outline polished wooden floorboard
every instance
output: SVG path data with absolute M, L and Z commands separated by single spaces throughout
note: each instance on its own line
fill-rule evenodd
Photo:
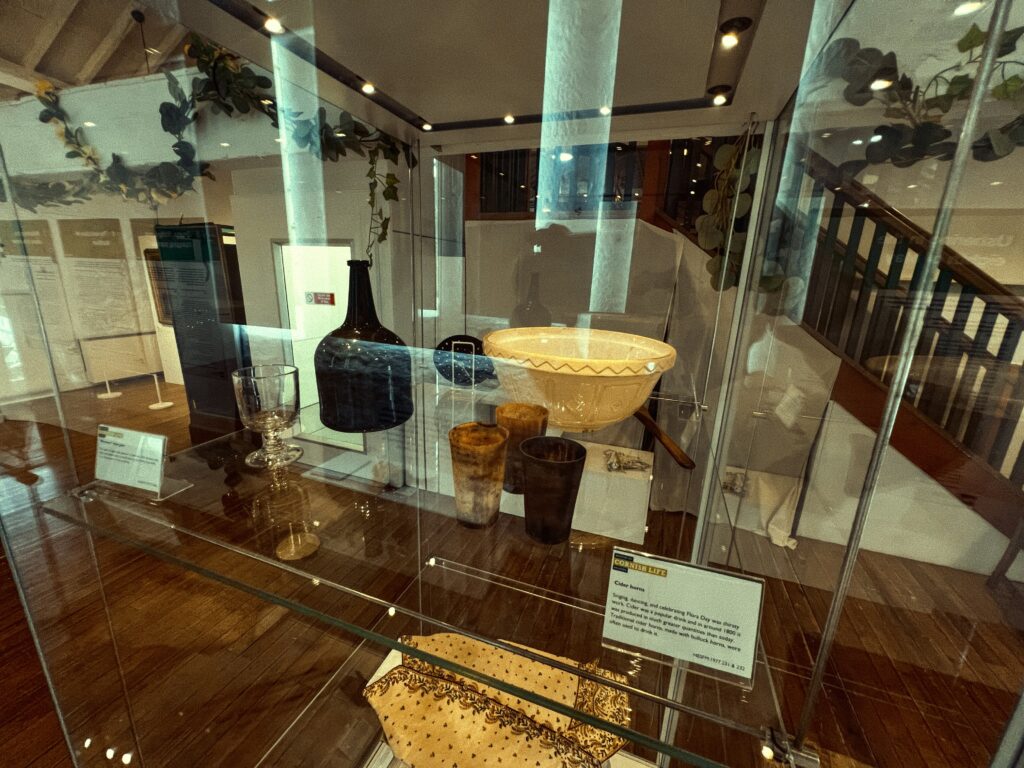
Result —
M 61 691 L 71 731 L 99 723 L 124 747 L 134 721 L 148 766 L 253 765 L 268 751 L 267 766 L 352 765 L 371 742 L 377 724 L 358 693 L 384 653 L 346 632 L 238 592 L 113 541 L 95 538 L 95 562 L 81 529 L 27 509 L 91 478 L 95 424 L 110 423 L 167 434 L 172 452 L 189 446 L 182 389 L 167 384 L 164 397 L 179 402 L 168 411 L 148 411 L 152 389 L 145 381 L 126 384 L 118 400 L 96 401 L 92 389 L 64 395 L 64 412 L 71 429 L 62 432 L 52 403 L 4 413 L 42 423 L 0 422 L 0 491 L 5 527 L 17 546 L 16 565 L 30 589 L 51 667 L 94 671 L 107 702 L 94 691 Z M 1021 587 L 1008 583 L 994 591 L 976 574 L 863 551 L 831 658 L 812 734 L 828 766 L 986 766 L 1024 679 L 1024 643 Z M 842 547 L 804 539 L 795 550 L 779 549 L 758 535 L 738 530 L 731 565 L 767 577 L 762 637 L 787 726 L 797 722 L 842 554 Z M 69 766 L 69 756 L 6 563 L 0 593 L 0 673 L 16 694 L 0 697 L 0 734 L 4 766 Z M 607 575 L 606 554 L 574 554 L 568 546 L 543 550 L 528 542 L 517 519 L 504 516 L 494 535 L 481 537 L 442 520 L 424 534 L 424 548 L 455 561 L 586 600 L 602 601 Z M 542 639 L 549 649 L 582 659 L 593 650 L 593 626 L 581 619 L 567 632 L 556 605 L 528 616 L 512 599 L 496 605 L 481 591 L 475 600 L 451 598 L 461 586 L 439 576 L 415 597 L 435 601 L 432 614 L 470 623 L 498 637 Z M 729 765 L 760 766 L 755 743 L 700 718 L 683 716 L 679 726 L 678 743 Z M 685 557 L 693 531 L 685 515 L 652 513 L 646 550 Z M 731 687 L 694 677 L 686 693 L 690 704 L 737 717 L 755 715 Z M 282 574 L 249 574 L 266 588 L 342 616 L 360 608 L 337 598 L 323 597 Z M 401 563 L 375 574 L 350 573 L 341 557 L 333 566 L 339 580 L 365 578 L 398 601 L 411 571 Z M 397 548 L 394 532 L 371 527 L 355 531 L 365 541 Z M 639 704 L 633 727 L 652 733 L 661 712 Z M 110 635 L 125 639 L 118 660 L 90 652 Z M 120 687 L 104 677 L 119 668 L 134 707 L 128 713 Z M 105 578 L 102 597 L 90 588 L 98 566 Z M 371 624 L 380 617 L 365 612 L 359 620 Z

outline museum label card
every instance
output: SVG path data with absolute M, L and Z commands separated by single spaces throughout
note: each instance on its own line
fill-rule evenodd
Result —
M 750 680 L 753 674 L 763 595 L 763 580 L 651 556 L 615 547 L 610 572 L 603 633 L 606 640 L 648 650 Z
M 163 482 L 163 471 L 167 437 L 106 425 L 99 425 L 97 435 L 97 448 L 95 472 L 96 479 L 140 489 L 160 494 Z

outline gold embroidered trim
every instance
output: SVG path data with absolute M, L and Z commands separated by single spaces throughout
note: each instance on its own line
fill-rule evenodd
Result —
M 459 683 L 422 673 L 404 666 L 399 666 L 386 673 L 382 678 L 366 687 L 363 694 L 368 698 L 386 693 L 396 683 L 403 683 L 409 691 L 424 696 L 429 695 L 438 700 L 446 700 L 485 718 L 486 722 L 506 728 L 530 741 L 536 739 L 557 758 L 561 760 L 564 768 L 599 768 L 602 761 L 591 755 L 577 742 L 538 723 L 526 715 Z
M 590 679 L 580 677 L 574 708 L 605 721 L 627 726 L 630 721 L 631 711 L 627 694 L 623 691 L 605 686 Z M 575 720 L 568 730 L 571 737 L 602 762 L 608 759 L 624 745 L 625 740 L 583 721 Z M 602 669 L 594 662 L 581 665 L 582 670 L 624 683 L 628 681 L 625 676 Z
M 577 690 L 573 708 L 602 720 L 624 726 L 629 726 L 631 716 L 628 695 L 623 691 L 606 686 L 587 678 L 577 677 Z M 565 732 L 567 737 L 582 747 L 600 762 L 607 760 L 625 745 L 625 739 L 592 725 L 579 720 L 572 720 Z M 402 665 L 423 675 L 444 680 L 452 684 L 461 686 L 480 696 L 491 698 L 475 682 L 412 656 L 403 653 Z M 582 670 L 623 683 L 629 682 L 625 675 L 602 669 L 596 661 L 579 665 Z M 418 637 L 402 636 L 399 641 L 410 647 L 418 647 Z M 497 706 L 509 707 L 505 703 L 494 701 Z M 537 724 L 548 730 L 557 733 L 545 724 Z

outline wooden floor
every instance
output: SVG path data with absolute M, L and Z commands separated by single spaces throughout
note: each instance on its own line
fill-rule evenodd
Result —
M 143 733 L 146 765 L 254 765 L 264 754 L 268 765 L 348 765 L 369 747 L 376 725 L 358 693 L 383 654 L 349 634 L 226 587 L 113 541 L 97 538 L 93 550 L 80 528 L 22 510 L 91 478 L 95 424 L 108 422 L 168 435 L 171 451 L 188 447 L 182 389 L 167 385 L 165 397 L 180 403 L 167 411 L 148 411 L 152 388 L 143 382 L 125 385 L 123 398 L 99 402 L 89 390 L 65 396 L 64 410 L 73 430 L 61 432 L 54 409 L 37 403 L 33 413 L 4 412 L 44 423 L 0 422 L 0 501 L 5 526 L 17 544 L 16 563 L 29 588 L 53 668 L 81 665 L 121 671 L 131 708 L 119 683 L 98 691 L 59 691 L 81 764 L 109 765 L 97 746 L 114 743 L 121 754 L 134 748 L 131 732 Z M 863 551 L 840 628 L 812 736 L 830 766 L 983 766 L 988 760 L 1024 680 L 1024 602 L 1019 584 L 990 591 L 980 575 Z M 738 531 L 736 551 L 746 570 L 767 577 L 763 638 L 786 726 L 796 724 L 842 554 L 839 546 L 804 539 L 795 550 L 779 549 L 755 534 Z M 12 580 L 4 562 L 0 598 L 0 675 L 18 694 L 0 697 L 0 735 L 4 765 L 45 767 L 71 764 Z M 607 565 L 561 546 L 538 556 L 515 518 L 503 517 L 493 544 L 481 550 L 471 532 L 441 523 L 422 540 L 431 553 L 585 600 L 602 601 Z M 528 618 L 513 599 L 468 586 L 457 572 L 438 572 L 414 599 L 427 602 L 430 614 L 511 639 L 536 639 L 539 624 L 560 629 L 546 641 L 555 651 L 583 659 L 594 634 L 584 618 L 566 632 L 558 607 Z M 406 517 L 395 508 L 340 490 L 334 504 L 376 504 L 350 545 L 362 558 L 390 563 L 378 574 L 346 572 L 345 557 L 336 564 L 341 579 L 367 578 L 401 605 L 408 573 L 399 554 Z M 696 717 L 683 717 L 677 740 L 692 750 L 733 766 L 761 765 L 754 742 Z M 754 718 L 769 690 L 763 681 L 745 701 L 719 684 L 695 679 L 687 690 L 688 704 Z M 652 513 L 646 549 L 673 556 L 688 552 L 692 527 L 684 515 Z M 302 594 L 304 601 L 334 612 L 355 610 L 272 574 L 261 574 L 278 594 Z M 131 638 L 115 659 L 96 654 L 113 627 L 116 636 Z M 634 727 L 649 731 L 659 712 L 638 705 Z M 104 594 L 89 589 L 98 566 L 104 574 Z M 86 750 L 83 729 L 99 734 Z

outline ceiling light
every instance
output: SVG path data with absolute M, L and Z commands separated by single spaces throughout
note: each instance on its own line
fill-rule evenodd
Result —
M 774 760 L 775 754 L 773 749 L 770 745 L 766 744 L 762 746 L 761 751 L 762 757 L 767 760 Z
M 693 181 L 691 182 L 695 184 L 697 183 L 697 179 L 695 178 L 690 181 Z
M 690 190 L 690 193 L 691 195 L 695 195 L 695 191 L 694 190 Z
M 506 114 L 503 119 L 506 124 L 512 124 L 516 121 L 514 115 L 510 114 Z
M 865 208 L 866 208 L 870 207 L 870 203 L 867 201 L 861 203 L 858 207 Z
M 699 162 L 695 164 L 697 168 L 702 168 L 702 163 Z
M 376 92 L 376 88 L 372 83 L 368 82 L 364 82 L 361 87 L 361 91 L 365 94 L 370 95 Z
M 519 188 L 521 189 L 525 189 L 526 187 L 526 185 L 525 184 L 521 184 Z
M 684 157 L 688 155 L 688 148 L 684 147 L 683 150 L 683 155 Z
M 432 124 L 428 123 L 423 123 L 422 128 L 422 130 L 427 131 L 431 131 L 433 128 Z
M 563 151 L 558 155 L 560 162 L 568 162 L 573 159 L 573 155 L 567 151 Z
M 728 49 L 736 47 L 740 41 L 739 35 L 752 26 L 752 19 L 748 17 L 736 17 L 723 22 L 719 27 L 718 31 L 721 33 L 720 42 L 723 48 Z
M 346 134 L 342 131 L 340 129 L 336 129 L 333 134 L 337 137 L 342 138 L 346 136 Z
M 875 134 L 870 137 L 869 141 L 872 143 L 876 143 L 882 140 L 882 136 L 879 134 Z
M 260 103 L 265 106 L 269 106 L 273 104 L 273 100 L 268 98 L 260 99 Z
M 851 143 L 854 145 L 859 146 L 863 144 L 865 142 L 861 139 L 854 139 Z
M 84 121 L 83 124 L 84 127 L 95 127 L 96 123 L 92 121 Z
M 869 88 L 873 91 L 884 90 L 892 86 L 894 81 L 891 79 L 884 77 L 878 77 L 871 82 Z
M 958 17 L 968 15 L 976 12 L 985 6 L 986 2 L 976 1 L 963 2 L 957 5 L 953 12 L 953 15 Z
M 220 142 L 220 146 L 223 147 L 230 147 L 230 143 L 228 142 Z
M 478 159 L 478 156 L 475 154 L 471 154 L 470 157 L 472 159 Z
M 999 186 L 1003 184 L 1005 182 L 1001 181 L 992 181 L 994 182 L 990 182 L 990 186 Z
M 281 22 L 276 17 L 268 16 L 264 22 L 264 28 L 269 32 L 273 34 L 280 34 L 284 32 L 284 27 Z
M 831 132 L 826 131 L 821 134 L 821 138 L 825 138 L 826 139 L 832 136 Z
M 723 84 L 714 86 L 708 89 L 707 93 L 712 96 L 712 104 L 715 106 L 720 106 L 725 105 L 728 101 L 728 95 L 732 90 L 732 86 Z
M 600 107 L 598 111 L 603 116 L 607 116 L 611 115 L 612 111 L 610 106 L 605 105 Z
M 918 187 L 919 185 L 915 183 L 913 183 L 908 185 L 907 184 L 907 189 L 914 189 Z

